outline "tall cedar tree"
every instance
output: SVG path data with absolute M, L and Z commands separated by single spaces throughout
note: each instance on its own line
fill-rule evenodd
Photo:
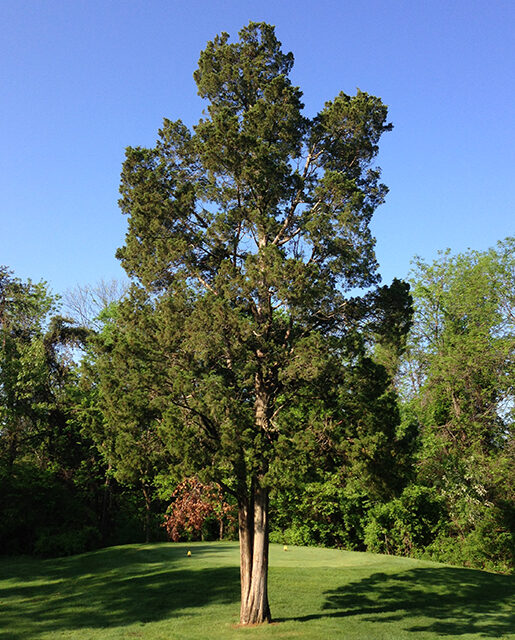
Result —
M 316 429 L 338 433 L 337 403 L 343 345 L 358 341 L 350 329 L 382 295 L 354 303 L 350 290 L 376 284 L 379 279 L 369 223 L 376 207 L 382 203 L 388 189 L 379 182 L 380 171 L 372 166 L 381 134 L 389 129 L 386 106 L 379 99 L 360 91 L 353 97 L 341 93 L 312 120 L 302 116 L 301 91 L 290 83 L 293 53 L 284 54 L 271 25 L 250 22 L 233 44 L 225 32 L 206 45 L 194 75 L 200 97 L 208 100 L 207 112 L 191 132 L 181 121 L 164 120 L 155 148 L 127 148 L 121 183 L 121 210 L 129 216 L 126 243 L 117 254 L 129 276 L 136 282 L 125 308 L 126 361 L 136 362 L 131 375 L 140 376 L 139 392 L 146 389 L 159 426 L 185 471 L 202 470 L 237 498 L 239 513 L 241 592 L 241 624 L 260 623 L 271 619 L 267 593 L 268 551 L 268 511 L 270 486 L 281 474 L 281 463 L 295 455 L 296 446 L 317 445 Z M 291 407 L 310 398 L 311 411 L 293 424 Z M 407 290 L 397 283 L 401 310 L 409 308 Z M 118 400 L 123 402 L 124 384 L 125 377 L 115 374 L 120 382 Z

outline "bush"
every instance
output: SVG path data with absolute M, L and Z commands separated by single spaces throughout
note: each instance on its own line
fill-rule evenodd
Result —
M 363 530 L 369 505 L 368 499 L 365 495 L 355 494 L 349 495 L 345 487 L 342 486 L 335 473 L 323 481 L 308 483 L 297 491 L 286 492 L 273 496 L 271 504 L 271 526 L 270 541 L 283 544 L 334 547 L 358 550 L 363 549 Z
M 440 562 L 505 573 L 513 572 L 515 549 L 513 518 L 509 521 L 505 521 L 508 514 L 501 513 L 499 509 L 485 503 L 481 519 L 477 520 L 473 529 L 466 531 L 460 530 L 450 523 L 425 550 L 422 556 Z
M 98 534 L 93 535 L 92 531 L 97 529 L 95 514 L 78 498 L 75 487 L 64 481 L 52 471 L 39 469 L 30 465 L 17 465 L 10 476 L 0 477 L 0 484 L 2 488 L 0 495 L 0 548 L 2 553 L 7 554 L 23 553 L 27 554 L 40 553 L 46 548 L 44 555 L 63 555 L 59 547 L 59 539 L 64 545 L 64 555 L 69 553 L 66 549 L 77 548 L 81 551 L 98 539 Z M 68 535 L 71 541 L 65 540 Z
M 400 497 L 386 503 L 375 506 L 369 513 L 369 521 L 365 528 L 365 543 L 368 550 L 373 552 L 400 555 L 415 555 L 425 547 L 433 542 L 441 529 L 445 514 L 444 502 L 435 489 L 417 485 L 413 485 L 406 488 Z
M 57 533 L 50 531 L 43 531 L 39 533 L 34 546 L 34 553 L 39 556 L 46 557 L 55 557 L 73 555 L 85 552 L 98 547 L 101 541 L 100 534 L 97 528 L 92 526 L 87 526 L 81 529 L 75 530 L 65 531 L 61 533 Z

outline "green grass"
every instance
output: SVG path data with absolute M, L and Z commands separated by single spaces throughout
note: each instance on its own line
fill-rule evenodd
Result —
M 408 559 L 316 548 L 291 547 L 285 552 L 280 545 L 272 545 L 270 559 L 270 601 L 275 624 L 245 629 L 237 628 L 239 609 L 238 547 L 236 543 L 169 544 L 118 546 L 70 558 L 47 560 L 20 558 L 0 559 L 0 640 L 134 640 L 217 640 L 277 638 L 315 640 L 385 640 L 453 638 L 467 639 L 515 638 L 514 599 L 515 578 Z

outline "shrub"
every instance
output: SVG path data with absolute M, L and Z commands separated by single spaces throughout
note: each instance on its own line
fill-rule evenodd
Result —
M 83 529 L 71 530 L 58 533 L 51 531 L 43 531 L 39 533 L 34 546 L 34 554 L 44 557 L 55 557 L 73 555 L 85 552 L 98 547 L 100 544 L 100 534 L 97 528 L 92 526 L 85 526 Z
M 502 514 L 499 509 L 485 503 L 483 510 L 482 517 L 476 521 L 474 528 L 467 531 L 459 528 L 452 523 L 442 530 L 436 538 L 424 551 L 421 555 L 432 560 L 458 565 L 505 573 L 513 572 L 515 549 L 513 518 L 512 513 L 510 521 L 506 521 L 506 514 Z
M 403 555 L 415 555 L 426 546 L 433 542 L 441 528 L 445 512 L 443 500 L 434 488 L 415 485 L 411 485 L 404 490 L 400 497 L 384 504 L 377 505 L 370 511 L 368 523 L 365 528 L 365 543 L 368 550 L 380 553 Z
M 273 496 L 271 508 L 271 526 L 270 541 L 279 543 L 297 545 L 334 547 L 358 550 L 363 548 L 363 530 L 369 505 L 368 498 L 360 494 L 349 494 L 346 488 L 342 486 L 336 474 L 331 474 L 324 481 L 308 483 L 297 491 L 292 491 Z
M 0 477 L 1 490 L 0 495 L 0 551 L 5 554 L 16 553 L 42 553 L 46 545 L 48 550 L 43 555 L 62 555 L 58 541 L 60 536 L 76 537 L 75 543 L 66 542 L 65 548 L 80 545 L 80 551 L 85 550 L 85 546 L 93 544 L 93 538 L 98 539 L 90 532 L 97 529 L 95 514 L 80 499 L 74 486 L 60 478 L 55 472 L 30 465 L 16 465 L 11 475 Z M 54 543 L 49 539 L 58 536 Z M 91 531 L 83 534 L 82 531 Z

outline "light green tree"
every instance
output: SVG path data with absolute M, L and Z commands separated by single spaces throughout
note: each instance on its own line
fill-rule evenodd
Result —
M 478 565 L 490 557 L 508 565 L 512 545 L 509 541 L 515 506 L 514 444 L 515 382 L 515 239 L 508 238 L 489 251 L 471 251 L 453 256 L 449 251 L 444 252 L 430 265 L 417 258 L 412 276 L 412 290 L 415 306 L 414 322 L 403 371 L 402 388 L 407 400 L 407 411 L 419 422 L 421 443 L 418 467 L 419 482 L 436 487 L 446 501 L 449 517 L 448 536 L 470 547 L 461 560 L 469 553 L 479 555 L 474 561 Z
M 10 473 L 16 459 L 39 446 L 46 435 L 47 419 L 50 408 L 50 373 L 45 338 L 45 329 L 51 312 L 55 312 L 57 299 L 49 293 L 44 283 L 23 282 L 17 278 L 5 267 L 0 267 L 0 437 L 2 445 L 0 455 L 4 468 Z

